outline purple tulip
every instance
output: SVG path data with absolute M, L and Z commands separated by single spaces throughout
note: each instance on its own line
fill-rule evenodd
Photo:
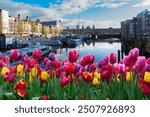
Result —
M 146 71 L 150 72 L 150 64 L 147 64 L 146 67 Z
M 103 65 L 105 65 L 105 64 L 104 60 L 100 60 L 97 65 L 100 69 L 101 67 L 102 69 Z
M 51 52 L 48 57 L 49 60 L 51 61 L 55 61 L 55 54 Z

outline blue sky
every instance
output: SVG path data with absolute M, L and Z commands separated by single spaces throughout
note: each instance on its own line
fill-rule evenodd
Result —
M 50 20 L 56 20 L 54 19 L 62 20 L 64 28 L 65 27 L 75 27 L 76 24 L 77 26 L 78 19 L 77 21 L 78 16 L 78 12 L 79 12 L 80 20 L 80 25 L 89 26 L 95 25 L 96 28 L 120 27 L 120 22 L 133 17 L 134 16 L 138 15 L 136 14 L 146 9 L 150 10 L 150 0 L 0 0 L 0 7 L 1 9 L 5 9 L 9 11 L 9 15 L 16 17 L 19 12 L 24 19 L 27 15 L 28 16 L 33 20 L 40 19 L 43 21 Z

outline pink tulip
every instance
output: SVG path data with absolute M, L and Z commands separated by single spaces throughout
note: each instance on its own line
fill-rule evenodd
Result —
M 111 64 L 115 64 L 116 62 L 116 54 L 115 53 L 111 53 L 110 56 L 110 62 Z
M 141 73 L 145 71 L 146 67 L 146 58 L 143 56 L 139 56 L 137 59 L 137 60 L 134 66 L 133 67 L 135 70 Z
M 10 64 L 10 60 L 8 56 L 3 56 L 3 58 L 2 59 L 5 64 Z
M 133 66 L 137 60 L 137 59 L 139 55 L 139 49 L 137 48 L 135 48 L 131 50 L 128 55 L 129 55 L 130 59 L 130 60 L 132 63 Z
M 43 61 L 44 65 L 45 66 L 46 66 L 49 60 L 47 57 L 46 58 L 45 57 Z
M 21 59 L 22 61 L 22 62 L 26 63 L 28 60 L 28 55 L 27 54 L 23 54 Z
M 16 75 L 15 73 L 10 71 L 10 72 L 5 73 L 4 78 L 5 81 L 9 83 L 13 83 L 15 81 Z
M 129 58 L 129 56 L 125 56 L 123 60 L 123 61 L 126 66 L 131 66 L 130 56 Z
M 108 65 L 108 61 L 109 57 L 107 56 L 105 56 L 103 60 L 104 60 L 105 65 Z
M 36 62 L 34 59 L 30 59 L 30 57 L 27 62 L 28 69 L 29 68 L 33 68 L 35 66 Z
M 150 64 L 150 58 L 149 58 L 146 60 L 147 64 Z
M 83 66 L 90 65 L 94 63 L 95 57 L 94 55 L 90 54 L 89 55 L 83 56 L 80 60 L 80 65 Z
M 122 73 L 122 75 L 125 71 L 125 65 L 123 64 L 119 64 L 121 63 L 115 65 L 115 69 L 116 69 L 118 73 Z
M 95 57 L 94 55 L 90 54 L 88 55 L 87 56 L 87 63 L 90 65 L 94 63 Z
M 41 59 L 42 55 L 42 51 L 38 49 L 36 49 L 33 51 L 33 55 L 32 55 L 35 60 L 37 61 Z
M 80 65 L 82 66 L 86 66 L 87 65 L 86 56 L 83 56 L 80 60 Z
M 1 59 L 0 62 L 0 67 L 5 67 L 6 65 Z
M 79 56 L 79 53 L 75 50 L 71 51 L 70 50 L 68 57 L 69 62 L 71 63 L 75 63 L 77 60 Z
M 62 77 L 60 81 L 61 86 L 62 88 L 66 86 L 66 84 L 67 86 L 69 82 L 69 78 L 67 77 Z
M 19 56 L 19 51 L 17 49 L 13 49 L 12 51 L 11 49 L 10 55 L 10 59 L 14 61 L 18 61 L 17 60 Z

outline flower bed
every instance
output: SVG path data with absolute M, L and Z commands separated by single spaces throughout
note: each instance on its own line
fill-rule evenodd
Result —
M 32 58 L 29 58 L 27 54 L 23 54 L 21 58 L 21 62 L 17 62 L 19 55 L 18 50 L 15 49 L 10 51 L 10 57 L 4 56 L 0 53 L 0 99 L 9 100 L 13 99 L 14 100 L 23 99 L 30 100 L 41 99 L 48 100 L 46 99 L 55 100 L 63 100 L 61 99 L 70 100 L 78 100 L 82 99 L 95 100 L 100 100 L 107 99 L 112 100 L 123 99 L 127 100 L 146 99 L 150 99 L 150 58 L 147 59 L 143 56 L 139 56 L 139 51 L 136 47 L 130 51 L 128 55 L 122 60 L 118 63 L 116 63 L 116 54 L 111 52 L 110 57 L 106 56 L 96 64 L 94 62 L 95 56 L 91 54 L 84 56 L 78 61 L 79 54 L 76 50 L 70 51 L 68 55 L 68 60 L 59 61 L 52 52 L 47 58 L 44 58 L 43 62 L 45 67 L 44 69 L 38 64 L 38 60 L 41 60 L 42 52 L 36 48 L 33 52 Z M 14 61 L 17 65 L 10 66 L 10 61 Z

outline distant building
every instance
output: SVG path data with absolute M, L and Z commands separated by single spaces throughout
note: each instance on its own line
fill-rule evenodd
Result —
M 121 22 L 121 30 L 122 38 L 126 39 L 127 38 L 148 38 L 146 39 L 150 38 L 150 11 L 147 10 L 147 9 L 141 12 L 135 17 L 132 18 L 134 19 L 128 20 Z
M 0 10 L 0 34 L 5 34 L 9 32 L 9 15 L 8 11 L 1 9 Z
M 54 21 L 48 21 L 42 22 L 42 25 L 47 26 L 51 27 L 50 28 L 51 31 L 52 29 L 52 35 L 54 36 L 58 36 L 62 31 L 62 22 L 60 20 L 56 20 Z
M 9 32 L 10 34 L 14 34 L 15 32 L 15 18 L 10 16 L 9 17 Z

